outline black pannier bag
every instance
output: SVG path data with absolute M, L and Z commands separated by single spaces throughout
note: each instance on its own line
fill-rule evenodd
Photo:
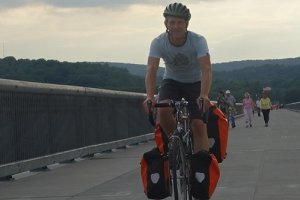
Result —
M 170 184 L 169 165 L 167 160 L 160 152 L 158 148 L 153 148 L 152 150 L 145 153 L 143 155 L 141 162 L 141 176 L 144 189 L 144 192 L 149 199 L 163 199 L 169 196 L 170 196 Z
M 218 182 L 220 175 L 220 171 L 219 167 L 218 162 L 214 155 L 209 153 L 208 151 L 201 151 L 191 156 L 191 173 L 190 177 L 191 189 L 191 193 L 194 198 L 201 199 L 209 199 L 212 195 L 214 192 Z

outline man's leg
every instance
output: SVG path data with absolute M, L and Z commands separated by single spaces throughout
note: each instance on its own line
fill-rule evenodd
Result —
M 179 87 L 178 83 L 175 82 L 171 80 L 163 80 L 162 84 L 161 85 L 160 91 L 158 97 L 159 95 L 159 102 L 161 103 L 165 103 L 170 101 L 170 99 L 173 100 L 177 100 L 178 98 L 178 87 Z M 158 108 L 158 115 L 160 123 L 161 126 L 163 130 L 168 136 L 172 133 L 176 126 L 175 117 L 174 119 L 173 110 L 175 109 L 171 108 Z
M 176 126 L 176 123 L 172 113 L 173 111 L 173 109 L 171 108 L 158 108 L 158 111 L 160 124 L 163 130 L 167 135 L 168 136 L 172 133 Z
M 205 123 L 203 123 L 203 121 L 199 119 L 193 119 L 192 122 L 192 128 L 194 143 L 194 153 L 196 153 L 200 151 L 200 150 L 204 150 L 208 151 L 209 149 L 209 142 L 207 132 L 207 128 Z

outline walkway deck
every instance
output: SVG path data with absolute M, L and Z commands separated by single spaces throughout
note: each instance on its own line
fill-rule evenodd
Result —
M 221 171 L 221 177 L 217 188 L 212 200 L 300 200 L 300 113 L 293 112 L 285 110 L 277 110 L 270 113 L 270 120 L 269 127 L 264 127 L 263 118 L 255 116 L 254 121 L 254 126 L 251 128 L 245 128 L 243 118 L 237 119 L 237 127 L 234 129 L 230 129 L 230 134 L 228 152 L 228 158 L 220 165 Z M 140 179 L 139 162 L 142 154 L 153 146 L 153 142 L 147 143 L 129 147 L 125 149 L 119 149 L 115 150 L 111 153 L 99 154 L 92 158 L 78 159 L 74 163 L 58 164 L 49 166 L 49 170 L 37 172 L 28 172 L 20 174 L 14 176 L 14 180 L 0 182 L 0 199 L 45 200 L 140 200 L 147 199 L 143 193 Z

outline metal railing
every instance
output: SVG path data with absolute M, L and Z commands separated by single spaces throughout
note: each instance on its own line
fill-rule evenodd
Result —
M 44 167 L 51 164 L 89 155 L 108 150 L 113 148 L 117 148 L 147 140 L 153 137 L 152 129 L 148 122 L 142 107 L 142 103 L 145 98 L 145 94 L 88 88 L 62 85 L 46 84 L 0 79 L 0 177 L 5 177 L 13 174 Z
M 294 102 L 296 103 L 285 104 L 284 107 L 285 108 L 296 112 L 300 112 L 300 102 Z
M 0 177 L 5 177 L 18 173 L 44 167 L 48 165 L 86 156 L 116 148 L 149 140 L 153 138 L 153 129 L 148 122 L 142 107 L 142 103 L 145 98 L 145 94 L 98 89 L 63 85 L 47 84 L 0 79 Z M 237 105 L 239 115 L 241 106 Z

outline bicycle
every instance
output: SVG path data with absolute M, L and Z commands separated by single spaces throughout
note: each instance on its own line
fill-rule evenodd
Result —
M 193 139 L 192 132 L 190 128 L 190 120 L 189 115 L 188 106 L 192 104 L 196 104 L 196 102 L 188 102 L 183 98 L 179 101 L 171 101 L 168 103 L 156 103 L 155 106 L 156 108 L 171 107 L 175 109 L 175 113 L 176 127 L 174 131 L 170 134 L 169 138 L 168 147 L 168 151 L 166 157 L 169 161 L 170 180 L 170 188 L 174 190 L 170 194 L 174 193 L 174 200 L 192 200 L 190 178 L 191 171 L 189 159 L 193 153 Z M 152 112 L 152 102 L 148 102 L 149 116 L 150 124 L 155 125 Z M 202 98 L 199 103 L 201 107 L 202 112 L 204 104 Z

